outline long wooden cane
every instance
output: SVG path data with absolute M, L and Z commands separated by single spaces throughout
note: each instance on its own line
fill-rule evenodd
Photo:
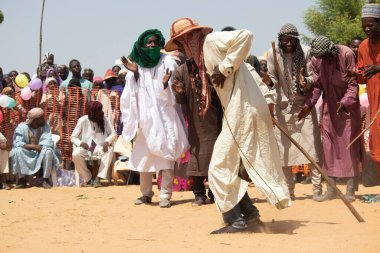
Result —
M 291 142 L 303 153 L 316 169 L 320 172 L 322 176 L 326 181 L 335 191 L 337 193 L 339 197 L 344 203 L 359 222 L 365 222 L 365 221 L 351 204 L 350 202 L 345 199 L 345 197 L 339 189 L 331 182 L 326 174 L 322 170 L 314 159 L 296 142 L 288 133 L 276 120 L 272 118 L 273 122 L 276 126 Z
M 347 149 L 349 149 L 351 145 L 357 141 L 371 126 L 376 120 L 380 114 L 380 107 L 372 120 L 368 126 L 355 138 L 354 139 L 354 140 L 350 142 L 346 148 Z

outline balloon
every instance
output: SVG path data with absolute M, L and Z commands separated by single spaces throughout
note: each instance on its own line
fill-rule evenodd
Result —
M 10 104 L 9 102 L 8 108 L 13 108 L 14 107 L 16 103 L 15 99 L 11 98 L 10 99 Z
M 366 89 L 363 85 L 359 85 L 359 96 L 363 94 L 364 93 L 366 93 Z
M 364 107 L 369 107 L 368 94 L 366 93 L 364 93 L 359 96 L 360 105 Z
M 1 110 L 0 111 L 0 123 L 3 119 L 3 114 Z
M 21 94 L 20 95 L 23 100 L 28 100 L 30 99 L 32 94 L 31 95 L 32 91 L 31 90 L 28 86 L 26 87 L 21 90 Z
M 9 103 L 11 102 L 9 97 L 6 95 L 2 95 L 0 98 L 0 106 L 5 108 L 8 107 Z
M 38 78 L 31 80 L 29 84 L 28 85 L 31 90 L 37 90 L 41 88 L 42 86 L 42 81 Z
M 24 74 L 20 74 L 16 76 L 15 81 L 18 87 L 23 88 L 27 86 L 29 81 L 27 77 L 28 76 L 22 75 Z

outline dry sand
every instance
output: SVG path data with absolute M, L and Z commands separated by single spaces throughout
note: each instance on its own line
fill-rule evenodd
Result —
M 360 224 L 339 199 L 318 203 L 311 200 L 311 185 L 296 184 L 297 199 L 292 207 L 285 210 L 279 211 L 267 204 L 255 188 L 249 188 L 250 196 L 256 200 L 267 231 L 263 232 L 216 235 L 209 235 L 211 231 L 223 226 L 222 220 L 214 205 L 207 205 L 199 207 L 190 206 L 193 199 L 192 192 L 174 192 L 173 197 L 173 206 L 169 209 L 158 208 L 157 190 L 152 205 L 135 206 L 132 201 L 140 195 L 138 186 L 112 186 L 100 188 L 56 188 L 49 190 L 34 187 L 22 190 L 0 191 L 0 252 L 145 252 L 240 252 L 346 252 L 380 252 L 380 203 L 368 204 L 356 200 L 353 205 L 367 222 Z M 360 187 L 359 195 L 380 193 L 380 186 L 369 188 Z M 345 186 L 339 186 L 342 190 Z

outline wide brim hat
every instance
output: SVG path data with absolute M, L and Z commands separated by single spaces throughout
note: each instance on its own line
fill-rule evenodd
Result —
M 200 26 L 196 20 L 188 18 L 181 18 L 175 21 L 174 21 L 171 27 L 170 36 L 171 37 L 164 47 L 166 51 L 173 51 L 178 49 L 178 45 L 174 41 L 185 34 L 190 32 L 194 30 L 202 30 L 203 34 L 208 34 L 212 32 L 214 30 L 210 27 L 204 26 Z

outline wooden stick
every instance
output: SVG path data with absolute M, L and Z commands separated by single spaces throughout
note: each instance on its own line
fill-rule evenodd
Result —
M 44 8 L 45 4 L 45 0 L 43 0 L 42 5 L 41 17 L 40 22 L 40 30 L 39 47 L 39 66 L 38 64 L 39 75 L 41 75 L 42 65 L 41 67 L 42 55 L 42 32 L 43 22 Z
M 314 159 L 296 142 L 288 133 L 276 120 L 272 118 L 273 122 L 276 126 L 291 142 L 303 153 L 316 169 L 320 172 L 322 176 L 326 181 L 335 191 L 338 195 L 339 197 L 344 203 L 359 222 L 365 222 L 365 221 L 355 209 L 351 204 L 351 203 L 346 200 L 344 195 L 342 193 L 336 186 L 336 185 L 331 182 L 326 174 L 322 170 Z
M 380 107 L 372 120 L 368 126 L 355 138 L 354 139 L 354 140 L 350 142 L 346 148 L 347 149 L 349 149 L 351 145 L 359 139 L 371 126 L 375 122 L 377 118 L 380 114 Z

